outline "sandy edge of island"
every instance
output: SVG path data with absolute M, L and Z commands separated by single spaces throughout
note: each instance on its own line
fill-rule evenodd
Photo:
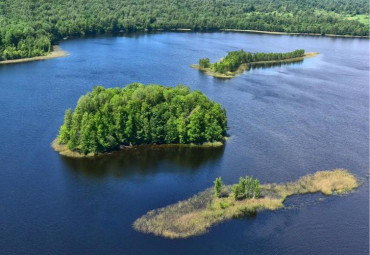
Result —
M 135 145 L 125 146 L 121 145 L 119 150 L 112 151 L 101 153 L 90 153 L 85 155 L 80 153 L 76 151 L 72 151 L 64 144 L 60 144 L 57 142 L 57 138 L 56 138 L 52 141 L 51 146 L 52 148 L 61 155 L 73 158 L 91 158 L 93 157 L 106 155 L 111 153 L 114 152 L 127 150 L 139 147 L 140 146 L 146 146 L 144 145 Z M 223 141 L 211 142 L 206 142 L 202 144 L 193 144 L 195 143 L 187 144 L 147 144 L 150 145 L 154 145 L 160 147 L 178 146 L 185 147 L 196 147 L 200 148 L 215 147 L 219 147 L 224 146 L 225 142 L 228 138 L 229 137 L 225 137 L 224 136 Z
M 53 58 L 64 57 L 69 55 L 69 53 L 61 49 L 59 46 L 55 45 L 54 44 L 53 49 L 48 55 L 43 56 L 39 56 L 28 58 L 14 59 L 10 60 L 6 60 L 0 61 L 0 64 L 11 64 L 27 62 L 42 60 L 52 59 Z
M 243 64 L 234 72 L 229 72 L 225 74 L 216 72 L 214 72 L 209 68 L 203 68 L 196 64 L 191 65 L 191 67 L 198 70 L 203 72 L 208 75 L 211 76 L 218 78 L 222 78 L 227 79 L 233 78 L 238 75 L 244 72 L 244 70 L 247 70 L 249 65 L 258 64 L 264 64 L 285 63 L 294 62 L 302 60 L 306 58 L 314 57 L 320 54 L 319 52 L 306 52 L 303 57 L 298 57 L 280 60 L 262 61 L 252 62 L 247 64 Z

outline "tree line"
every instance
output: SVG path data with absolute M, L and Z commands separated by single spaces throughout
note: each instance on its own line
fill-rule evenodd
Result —
M 244 50 L 228 52 L 227 56 L 221 59 L 219 62 L 211 63 L 208 58 L 202 59 L 199 60 L 199 66 L 202 68 L 211 68 L 212 71 L 221 73 L 232 72 L 236 71 L 242 64 L 249 64 L 249 63 L 265 61 L 283 60 L 295 58 L 302 57 L 304 56 L 305 50 L 303 49 L 299 49 L 294 51 L 285 53 L 257 53 L 245 52 Z
M 104 1 L 96 0 L 37 0 L 0 0 L 0 60 L 38 56 L 47 54 L 53 45 L 63 38 L 70 36 L 80 36 L 98 34 L 162 29 L 166 30 L 186 28 L 196 31 L 212 31 L 222 29 L 247 29 L 268 31 L 350 35 L 369 35 L 368 25 L 349 18 L 358 15 L 369 15 L 369 6 L 367 0 L 228 0 L 213 0 L 209 1 L 195 0 L 108 0 Z
M 74 111 L 67 108 L 64 119 L 64 123 L 59 130 L 58 143 L 66 145 L 70 150 L 79 152 L 84 154 L 110 151 L 116 149 L 121 145 L 156 144 L 186 144 L 190 143 L 201 144 L 205 142 L 221 141 L 226 134 L 227 124 L 226 111 L 221 105 L 211 101 L 200 91 L 190 91 L 189 87 L 180 85 L 174 88 L 157 85 L 144 86 L 143 84 L 134 83 L 122 88 L 112 88 L 106 89 L 101 86 L 97 86 L 90 92 L 80 98 Z
M 245 177 L 240 177 L 239 179 L 239 183 L 233 185 L 232 188 L 232 193 L 233 197 L 235 200 L 239 200 L 247 198 L 247 199 L 254 198 L 252 199 L 259 198 L 261 195 L 261 191 L 259 179 L 247 176 L 244 178 Z M 214 184 L 214 191 L 215 197 L 220 197 L 224 194 L 222 194 L 224 185 L 221 177 L 219 177 L 215 179 Z

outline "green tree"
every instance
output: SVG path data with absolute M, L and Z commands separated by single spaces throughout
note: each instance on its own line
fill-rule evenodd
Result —
M 219 177 L 215 179 L 214 184 L 214 188 L 215 196 L 218 197 L 219 197 L 222 191 L 223 183 L 222 179 L 223 178 Z
M 58 137 L 58 142 L 61 143 L 67 143 L 70 138 L 70 133 L 72 126 L 72 111 L 70 108 L 66 110 L 64 118 L 64 124 L 61 126 Z
M 254 181 L 254 185 L 253 198 L 257 198 L 260 197 L 261 193 L 260 184 L 258 179 L 255 179 Z
M 210 62 L 209 58 L 205 58 L 203 59 L 199 59 L 199 66 L 202 68 L 208 68 L 210 66 Z
M 232 187 L 232 191 L 234 199 L 237 200 L 241 199 L 243 196 L 242 192 L 240 190 L 240 186 L 238 184 L 234 184 Z
M 233 192 L 233 196 L 236 200 L 246 198 L 252 198 L 254 199 L 260 197 L 261 193 L 261 191 L 260 184 L 258 179 L 253 179 L 253 177 L 246 176 L 245 178 L 241 177 L 239 178 L 239 182 L 238 184 L 234 184 L 232 188 Z

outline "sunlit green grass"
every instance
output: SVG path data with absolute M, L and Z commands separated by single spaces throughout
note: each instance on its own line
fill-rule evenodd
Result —
M 360 14 L 362 15 L 358 15 L 347 17 L 348 20 L 356 20 L 363 24 L 367 25 L 368 27 L 369 23 L 369 16 L 364 14 Z

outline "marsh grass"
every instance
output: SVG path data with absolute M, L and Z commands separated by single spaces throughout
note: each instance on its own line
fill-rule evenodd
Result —
M 350 191 L 358 187 L 358 181 L 354 176 L 344 169 L 337 169 L 328 171 L 319 171 L 314 174 L 305 176 L 294 182 L 290 182 L 285 184 L 267 184 L 261 185 L 262 198 L 252 199 L 234 200 L 231 191 L 231 185 L 225 186 L 222 198 L 215 198 L 212 187 L 188 199 L 166 207 L 150 211 L 135 221 L 133 225 L 136 230 L 146 233 L 150 233 L 168 238 L 185 238 L 205 233 L 211 226 L 226 220 L 243 217 L 249 215 L 253 215 L 262 210 L 275 210 L 284 207 L 283 203 L 286 198 L 293 195 L 320 192 L 326 195 L 336 194 Z

